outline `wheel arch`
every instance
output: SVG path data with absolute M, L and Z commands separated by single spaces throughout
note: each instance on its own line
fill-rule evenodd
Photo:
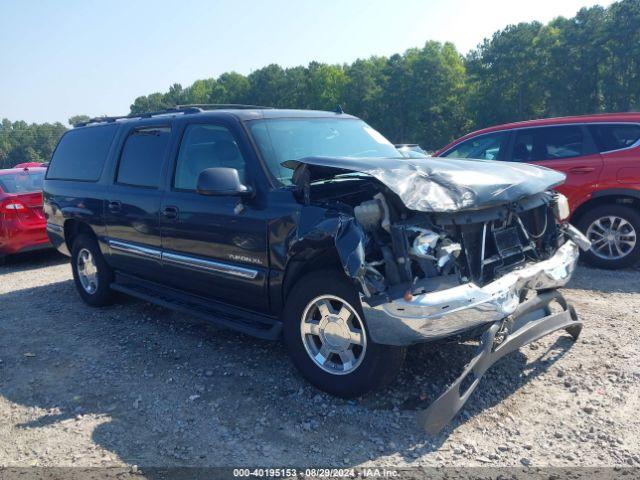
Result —
M 81 220 L 75 219 L 69 219 L 64 222 L 64 236 L 65 244 L 69 252 L 71 252 L 73 247 L 73 243 L 75 239 L 79 234 L 84 233 L 91 235 L 97 239 L 97 236 L 92 228 L 85 222 Z
M 308 250 L 303 252 L 288 260 L 283 279 L 282 298 L 283 305 L 285 304 L 289 294 L 297 282 L 306 275 L 319 270 L 332 270 L 344 274 L 344 270 L 337 250 L 334 246 L 328 248 Z
M 610 204 L 625 205 L 635 207 L 640 211 L 640 191 L 628 189 L 612 189 L 595 192 L 590 199 L 579 205 L 574 211 L 571 217 L 571 223 L 578 224 L 581 218 L 585 213 L 594 208 L 600 206 Z

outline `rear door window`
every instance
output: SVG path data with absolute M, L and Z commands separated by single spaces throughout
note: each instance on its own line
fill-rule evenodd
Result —
M 506 146 L 508 136 L 508 132 L 500 132 L 489 134 L 477 136 L 462 142 L 454 147 L 443 155 L 444 157 L 468 159 L 498 160 L 502 158 L 502 154 Z
M 581 126 L 555 126 L 553 127 L 545 127 L 516 130 L 513 146 L 512 160 L 522 162 L 560 159 L 576 157 L 586 154 L 584 134 Z
M 117 173 L 117 183 L 133 186 L 152 188 L 159 188 L 162 165 L 171 134 L 170 127 L 148 127 L 137 129 L 130 133 L 123 147 Z
M 601 153 L 630 147 L 637 143 L 640 139 L 640 124 L 596 124 L 587 126 L 595 142 L 598 149 Z
M 63 135 L 56 148 L 47 172 L 47 179 L 55 179 L 85 181 L 97 181 L 100 176 L 110 148 L 118 128 L 118 124 L 102 126 L 88 127 L 71 130 Z

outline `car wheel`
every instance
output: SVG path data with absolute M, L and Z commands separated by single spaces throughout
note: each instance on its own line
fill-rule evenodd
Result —
M 72 252 L 72 268 L 74 280 L 78 291 L 83 300 L 88 304 L 95 307 L 105 306 L 111 303 L 113 298 L 113 292 L 110 288 L 113 278 L 113 271 L 107 264 L 99 248 L 97 241 L 93 236 L 86 234 L 81 234 L 73 241 Z
M 640 258 L 640 243 L 637 238 L 640 233 L 640 214 L 631 207 L 624 205 L 603 205 L 590 210 L 579 219 L 577 227 L 589 238 L 592 243 L 591 249 L 583 254 L 584 259 L 593 266 L 610 269 L 616 269 L 633 266 Z
M 290 293 L 284 311 L 284 341 L 292 361 L 306 379 L 318 388 L 333 395 L 348 398 L 356 397 L 382 387 L 394 379 L 402 367 L 406 351 L 404 347 L 381 345 L 372 341 L 368 334 L 358 295 L 354 287 L 344 276 L 332 271 L 319 271 L 307 275 L 300 280 Z

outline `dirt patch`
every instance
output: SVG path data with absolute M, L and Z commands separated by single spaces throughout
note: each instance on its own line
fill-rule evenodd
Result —
M 82 303 L 74 288 L 67 260 L 51 252 L 11 259 L 0 271 L 0 466 L 181 466 L 299 466 L 301 462 L 321 466 L 491 465 L 640 466 L 640 338 L 638 321 L 640 310 L 640 271 L 609 272 L 581 267 L 565 292 L 586 324 L 579 341 L 574 344 L 566 334 L 555 334 L 510 355 L 490 369 L 460 417 L 436 438 L 425 434 L 414 422 L 416 404 L 436 397 L 456 377 L 475 350 L 470 344 L 413 347 L 400 378 L 386 390 L 358 401 L 343 401 L 319 392 L 300 378 L 290 363 L 281 344 L 265 342 L 207 325 L 192 318 L 128 298 L 105 309 L 93 309 Z

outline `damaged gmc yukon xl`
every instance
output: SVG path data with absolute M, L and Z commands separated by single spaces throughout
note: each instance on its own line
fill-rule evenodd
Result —
M 187 106 L 135 117 L 102 117 L 78 126 L 63 136 L 53 155 L 43 188 L 48 237 L 59 250 L 70 256 L 74 279 L 81 298 L 91 306 L 107 305 L 115 290 L 263 338 L 283 338 L 293 363 L 308 380 L 322 390 L 345 398 L 362 395 L 391 381 L 401 368 L 408 345 L 424 342 L 479 340 L 477 352 L 460 377 L 434 402 L 419 414 L 420 423 L 430 432 L 436 432 L 454 417 L 477 385 L 484 371 L 503 355 L 554 331 L 565 330 L 576 339 L 582 327 L 573 309 L 556 289 L 568 283 L 577 262 L 579 248 L 589 249 L 588 240 L 565 221 L 569 214 L 566 198 L 551 189 L 563 183 L 565 175 L 545 168 L 504 162 L 451 160 L 444 158 L 404 158 L 389 141 L 363 121 L 343 113 L 230 106 L 209 109 Z

